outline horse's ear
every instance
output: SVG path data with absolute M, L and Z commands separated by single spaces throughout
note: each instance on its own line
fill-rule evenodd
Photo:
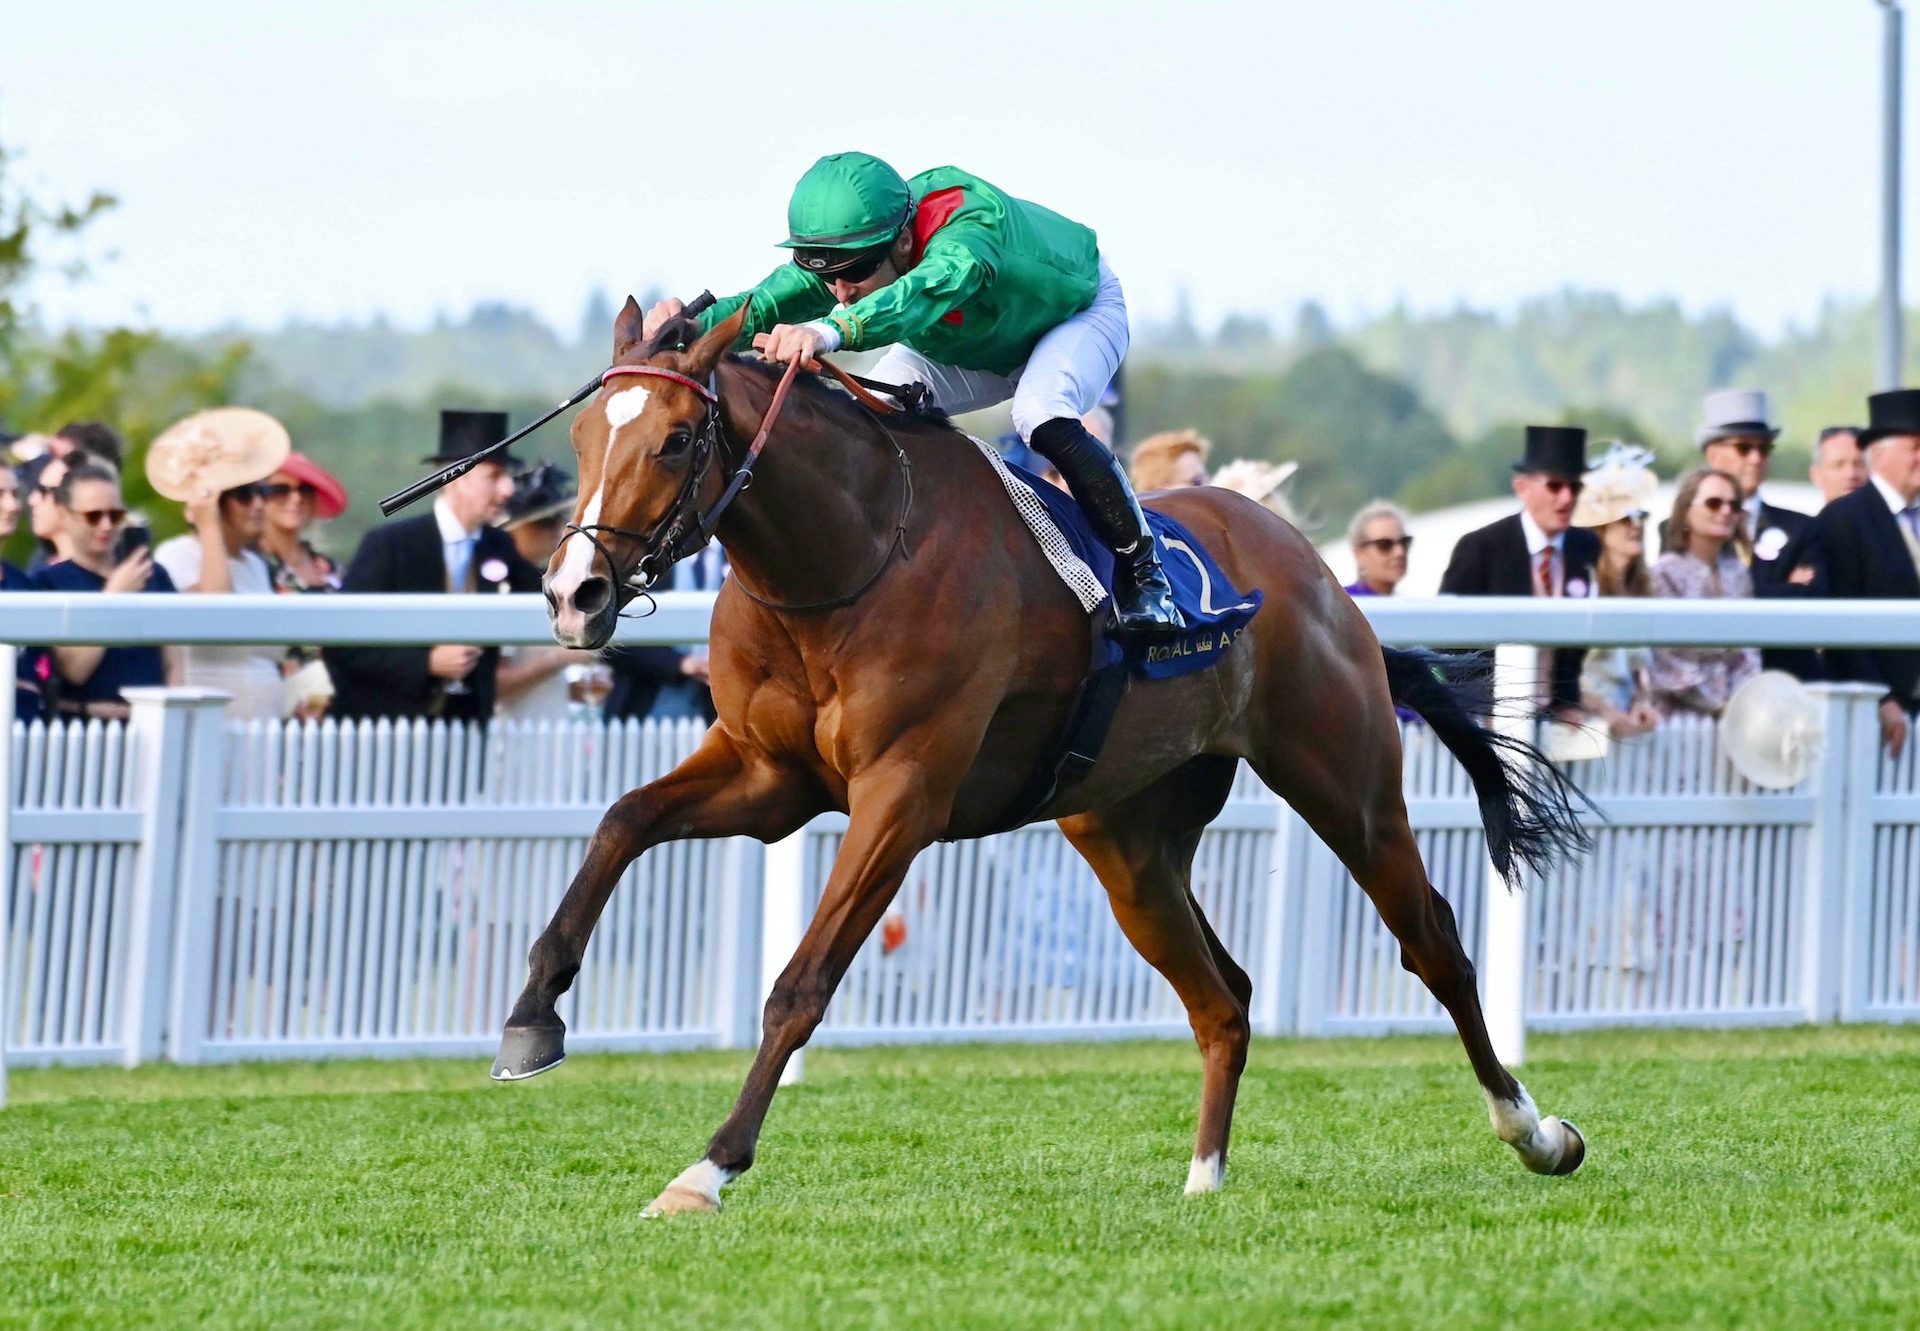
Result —
M 641 342 L 644 318 L 641 308 L 633 296 L 629 295 L 615 318 L 613 360 L 618 361 Z
M 743 301 L 734 313 L 714 326 L 694 343 L 687 351 L 689 365 L 695 374 L 707 374 L 741 336 L 751 307 L 751 300 Z

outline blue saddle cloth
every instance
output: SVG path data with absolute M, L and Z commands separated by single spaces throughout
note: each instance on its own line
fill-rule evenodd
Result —
M 1146 515 L 1160 548 L 1162 562 L 1173 588 L 1175 600 L 1190 627 L 1186 635 L 1143 642 L 1110 640 L 1107 665 L 1123 659 L 1131 671 L 1148 679 L 1166 679 L 1206 669 L 1219 661 L 1263 602 L 1263 593 L 1257 589 L 1244 593 L 1235 589 L 1204 547 L 1182 524 L 1149 509 Z M 1092 530 L 1073 497 L 1018 466 L 1009 469 L 1036 494 L 1077 554 L 1112 595 L 1116 559 Z

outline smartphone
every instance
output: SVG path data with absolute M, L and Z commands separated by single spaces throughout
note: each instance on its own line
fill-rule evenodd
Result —
M 116 540 L 112 557 L 114 563 L 119 564 L 130 558 L 135 551 L 151 546 L 151 529 L 143 523 L 130 523 L 122 528 Z

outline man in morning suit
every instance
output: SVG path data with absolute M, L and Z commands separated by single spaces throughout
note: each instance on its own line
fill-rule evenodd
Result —
M 1814 593 L 1833 598 L 1920 599 L 1920 389 L 1881 392 L 1869 398 L 1870 423 L 1860 438 L 1867 451 L 1869 483 L 1830 503 L 1813 519 L 1802 552 L 1815 571 Z M 1870 683 L 1887 690 L 1879 708 L 1882 740 L 1896 757 L 1908 740 L 1912 715 L 1920 709 L 1920 651 L 1828 649 L 1825 655 L 1829 678 Z
M 1593 595 L 1600 540 L 1594 532 L 1569 525 L 1586 474 L 1586 431 L 1576 427 L 1526 426 L 1523 459 L 1514 465 L 1513 487 L 1523 511 L 1464 535 L 1455 547 L 1440 586 L 1441 594 L 1564 597 L 1582 598 Z M 1552 661 L 1548 705 L 1557 717 L 1575 722 L 1585 719 L 1580 710 L 1579 676 L 1584 653 L 1574 648 L 1549 653 Z
M 510 455 L 496 454 L 444 487 L 436 496 L 431 513 L 375 527 L 364 536 L 343 579 L 345 592 L 538 592 L 542 574 L 519 555 L 511 537 L 492 526 L 513 490 Z M 337 692 L 330 714 L 346 719 L 443 717 L 452 720 L 485 722 L 493 713 L 499 648 L 447 644 L 431 647 L 328 647 L 323 654 Z M 424 462 L 443 464 L 468 458 L 507 435 L 507 415 L 499 412 L 442 411 L 440 449 Z
M 1809 577 L 1792 572 L 1804 566 L 1797 549 L 1812 521 L 1809 515 L 1766 502 L 1760 490 L 1769 476 L 1771 456 L 1781 431 L 1772 419 L 1768 394 L 1758 389 L 1730 388 L 1707 393 L 1702 403 L 1702 422 L 1695 435 L 1705 464 L 1732 477 L 1740 490 L 1743 522 L 1735 537 L 1735 548 L 1749 569 L 1756 598 L 1792 598 L 1808 595 Z M 1822 670 L 1817 653 L 1804 649 L 1773 649 L 1762 651 L 1764 668 L 1787 671 L 1803 679 L 1819 679 Z

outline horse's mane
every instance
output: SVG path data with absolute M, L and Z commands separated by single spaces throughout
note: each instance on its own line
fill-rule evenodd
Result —
M 803 372 L 796 375 L 792 395 L 804 398 L 812 407 L 827 415 L 854 415 L 871 419 L 876 415 L 831 377 L 820 372 Z M 960 434 L 946 413 L 923 400 L 919 406 L 878 416 L 890 427 L 926 434 Z M 752 356 L 730 354 L 728 361 L 775 384 L 784 373 L 784 366 Z

